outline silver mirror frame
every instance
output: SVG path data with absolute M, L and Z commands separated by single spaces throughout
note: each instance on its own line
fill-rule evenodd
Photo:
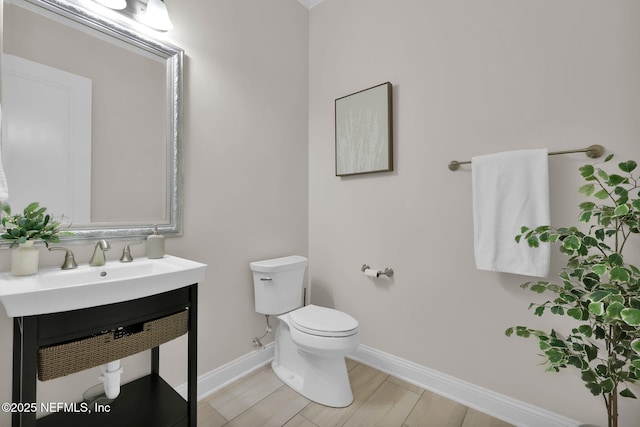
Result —
M 167 63 L 167 89 L 169 110 L 168 131 L 168 205 L 169 223 L 158 224 L 158 231 L 165 236 L 178 236 L 182 235 L 182 117 L 183 81 L 183 49 L 142 33 L 129 24 L 131 18 L 123 17 L 118 20 L 107 18 L 95 12 L 65 0 L 25 0 L 28 2 L 70 19 L 74 21 L 166 59 Z M 88 240 L 107 239 L 137 239 L 153 233 L 156 224 L 141 225 L 105 224 L 85 227 L 69 228 L 75 235 L 62 237 L 61 242 L 84 242 Z M 8 244 L 0 243 L 0 246 L 8 247 Z

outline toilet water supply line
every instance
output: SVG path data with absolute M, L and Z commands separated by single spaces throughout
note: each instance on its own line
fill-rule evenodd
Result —
M 260 347 L 260 348 L 264 347 L 262 343 L 261 344 L 261 339 L 262 339 L 269 334 L 272 330 L 269 320 L 270 315 L 265 315 L 266 321 L 266 330 L 264 334 L 260 337 L 255 337 L 252 343 L 255 347 Z
M 113 399 L 117 398 L 120 392 L 120 381 L 123 370 L 120 363 L 120 359 L 101 365 L 102 374 L 99 376 L 99 380 L 103 382 L 106 398 Z

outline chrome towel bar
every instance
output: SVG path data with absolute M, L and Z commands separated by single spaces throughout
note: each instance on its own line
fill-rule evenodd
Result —
M 597 158 L 601 157 L 605 153 L 605 148 L 601 145 L 592 145 L 588 147 L 583 149 L 568 150 L 553 152 L 549 152 L 548 155 L 555 155 L 577 153 L 584 152 L 590 158 Z M 459 169 L 460 165 L 465 164 L 470 164 L 472 161 L 458 161 L 454 160 L 449 163 L 448 167 L 451 171 L 455 171 Z

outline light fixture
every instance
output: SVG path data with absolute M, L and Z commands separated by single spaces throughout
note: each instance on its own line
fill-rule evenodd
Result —
M 127 4 L 126 0 L 93 0 L 100 4 L 108 8 L 116 10 L 121 10 L 126 8 Z
M 168 31 L 172 29 L 173 25 L 169 17 L 168 11 L 163 0 L 149 0 L 146 6 L 146 10 L 139 19 L 143 24 L 160 31 Z

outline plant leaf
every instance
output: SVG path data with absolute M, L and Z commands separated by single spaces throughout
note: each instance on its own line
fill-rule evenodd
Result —
M 623 265 L 624 261 L 622 256 L 621 255 L 617 253 L 612 253 L 607 259 L 610 264 L 615 266 L 619 266 Z
M 580 248 L 581 244 L 580 240 L 575 236 L 571 235 L 564 239 L 563 243 L 563 247 L 564 247 L 571 250 L 576 250 Z
M 578 320 L 582 320 L 583 314 L 583 312 L 581 308 L 577 307 L 574 307 L 567 310 L 567 315 L 568 315 Z
M 556 364 L 562 361 L 563 357 L 563 354 L 559 351 L 551 349 L 551 350 L 546 351 L 545 354 L 550 362 L 553 364 Z
M 610 378 L 607 378 L 601 382 L 600 385 L 601 388 L 604 393 L 610 393 L 614 390 L 615 385 L 614 381 Z
M 623 183 L 627 183 L 628 179 L 619 175 L 615 174 L 611 174 L 607 183 L 610 186 L 616 186 Z
M 586 382 L 593 382 L 597 380 L 597 378 L 595 374 L 592 370 L 583 370 L 581 376 L 582 380 Z
M 579 168 L 579 170 L 582 176 L 586 178 L 593 175 L 595 171 L 594 167 L 592 165 L 588 164 L 589 165 L 585 165 Z
M 610 276 L 611 280 L 616 280 L 625 283 L 629 281 L 630 280 L 630 276 L 628 271 L 624 268 L 620 266 L 616 266 L 612 268 L 610 272 Z
M 597 172 L 599 177 L 605 182 L 609 180 L 609 176 L 606 172 L 601 169 L 598 169 Z
M 605 275 L 608 270 L 608 266 L 605 264 L 595 264 L 597 265 L 592 266 L 592 271 L 598 275 L 600 276 Z
M 546 291 L 548 283 L 544 282 L 539 282 L 532 285 L 530 289 L 532 291 L 540 294 Z
M 640 326 L 640 309 L 632 308 L 626 308 L 621 311 L 621 316 L 625 323 L 632 326 Z
M 579 208 L 584 211 L 588 211 L 593 210 L 596 206 L 597 205 L 593 202 L 586 201 L 588 202 L 584 202 L 579 205 Z
M 591 337 L 593 333 L 592 329 L 590 325 L 581 325 L 578 327 L 578 331 L 584 335 L 588 337 Z
M 602 390 L 599 384 L 595 383 L 587 383 L 586 386 L 591 392 L 594 396 L 599 396 L 601 393 L 602 395 Z
M 591 196 L 595 191 L 595 185 L 591 183 L 590 184 L 586 184 L 580 187 L 578 191 L 579 191 L 580 194 L 583 194 L 587 196 Z
M 615 216 L 624 216 L 628 214 L 630 209 L 629 210 L 629 206 L 625 204 L 621 204 L 615 208 L 614 213 Z
M 624 172 L 630 173 L 631 172 L 636 168 L 637 164 L 635 161 L 630 160 L 628 161 L 619 163 L 619 168 Z
M 587 355 L 589 362 L 593 361 L 597 356 L 597 351 L 598 351 L 597 347 L 593 346 L 586 346 L 585 348 L 585 352 Z
M 568 363 L 572 365 L 581 370 L 582 370 L 585 365 L 588 366 L 583 360 L 576 356 L 569 356 L 568 359 Z
M 34 211 L 38 208 L 39 204 L 38 202 L 32 202 L 24 208 L 23 213 L 26 215 L 24 216 L 29 216 L 30 213 Z
M 592 215 L 592 211 L 585 211 L 580 214 L 579 219 L 580 222 L 587 223 L 591 220 Z
M 595 303 L 590 303 L 588 306 L 589 311 L 596 315 L 597 316 L 602 316 L 604 313 L 604 303 L 600 302 L 593 302 Z
M 599 302 L 610 295 L 611 295 L 611 291 L 609 290 L 598 290 L 588 295 L 588 299 L 593 302 Z
M 623 304 L 617 301 L 612 303 L 606 308 L 606 312 L 609 317 L 616 319 L 621 319 L 621 311 L 625 308 Z
M 633 392 L 630 389 L 626 388 L 620 392 L 620 395 L 624 397 L 636 399 L 637 398 Z

